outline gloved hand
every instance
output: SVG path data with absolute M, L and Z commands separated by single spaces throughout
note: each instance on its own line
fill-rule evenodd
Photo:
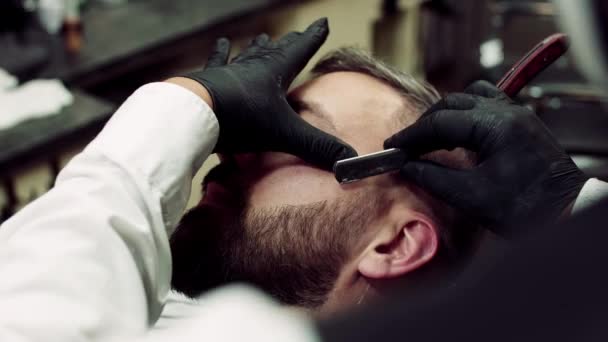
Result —
M 417 122 L 386 140 L 384 144 L 385 148 L 398 147 L 409 153 L 412 159 L 435 150 L 462 147 L 478 152 L 478 165 L 471 170 L 454 170 L 430 162 L 418 160 L 406 163 L 400 172 L 403 176 L 419 185 L 454 207 L 464 212 L 495 231 L 506 235 L 519 233 L 515 229 L 531 222 L 542 223 L 557 219 L 573 203 L 587 178 L 564 151 L 546 127 L 530 109 L 514 104 L 508 96 L 489 83 L 481 81 L 472 85 L 462 94 L 450 94 L 429 109 Z
M 230 50 L 230 42 L 226 39 L 219 39 L 205 69 L 185 76 L 202 84 L 211 95 L 214 109 L 220 128 L 219 140 L 215 148 L 215 152 L 232 153 L 274 151 L 291 153 L 309 162 L 330 170 L 336 160 L 356 156 L 354 149 L 345 143 L 305 122 L 290 106 L 286 99 L 286 92 L 293 80 L 324 42 L 329 32 L 327 19 L 320 19 L 313 23 L 303 33 L 291 32 L 274 43 L 265 33 L 254 39 L 246 50 L 227 63 Z

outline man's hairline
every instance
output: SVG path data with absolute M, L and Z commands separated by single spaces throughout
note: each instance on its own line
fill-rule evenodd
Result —
M 414 104 L 410 96 L 404 94 L 402 90 L 397 88 L 385 80 L 369 73 L 357 70 L 334 70 L 332 71 L 320 73 L 310 71 L 306 78 L 292 88 L 290 90 L 287 94 L 287 98 L 296 100 L 302 103 L 310 104 L 309 102 L 301 99 L 297 99 L 291 94 L 296 90 L 310 82 L 327 75 L 338 73 L 353 73 L 363 75 L 383 84 L 393 90 L 399 97 L 401 101 L 402 109 L 398 109 L 389 115 L 395 119 L 394 123 L 396 127 L 403 127 L 413 124 L 422 114 Z M 319 116 L 333 125 L 332 120 L 322 113 L 315 113 Z M 415 118 L 412 121 L 408 120 L 410 118 Z M 404 112 L 409 111 L 412 115 Z

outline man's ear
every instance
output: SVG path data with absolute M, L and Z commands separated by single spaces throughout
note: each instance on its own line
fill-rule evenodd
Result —
M 399 277 L 407 273 L 415 270 L 432 260 L 438 250 L 438 239 L 436 228 L 430 219 L 423 215 L 408 210 L 400 216 L 401 220 L 398 224 L 390 223 L 381 229 L 361 256 L 358 266 L 358 270 L 364 277 L 375 279 L 386 279 Z

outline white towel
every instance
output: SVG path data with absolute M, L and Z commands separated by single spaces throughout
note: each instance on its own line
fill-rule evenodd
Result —
M 44 117 L 59 114 L 62 108 L 73 103 L 73 96 L 59 80 L 32 80 L 18 87 L 13 83 L 11 87 L 10 75 L 0 72 L 0 130 L 10 128 L 20 123 L 29 119 Z
M 0 68 L 0 93 L 15 87 L 18 83 L 17 79 L 6 71 L 4 69 Z

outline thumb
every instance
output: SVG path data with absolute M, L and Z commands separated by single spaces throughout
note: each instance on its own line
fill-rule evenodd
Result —
M 327 18 L 322 18 L 312 23 L 303 33 L 289 33 L 277 42 L 284 54 L 287 62 L 284 69 L 281 74 L 289 82 L 283 82 L 287 88 L 295 77 L 306 65 L 313 56 L 320 48 L 327 38 L 329 31 Z
M 353 157 L 357 155 L 356 151 L 349 145 L 338 138 L 319 129 L 313 126 L 293 112 L 293 119 L 288 130 L 283 138 L 284 142 L 283 148 L 285 152 L 295 155 L 309 163 L 313 164 L 327 170 L 332 170 L 334 163 L 339 160 Z
M 477 189 L 476 180 L 477 178 L 472 170 L 459 170 L 450 168 L 428 161 L 412 161 L 406 163 L 400 170 L 402 177 L 426 190 L 439 199 L 456 208 L 464 211 L 468 213 L 476 207 L 475 189 Z

